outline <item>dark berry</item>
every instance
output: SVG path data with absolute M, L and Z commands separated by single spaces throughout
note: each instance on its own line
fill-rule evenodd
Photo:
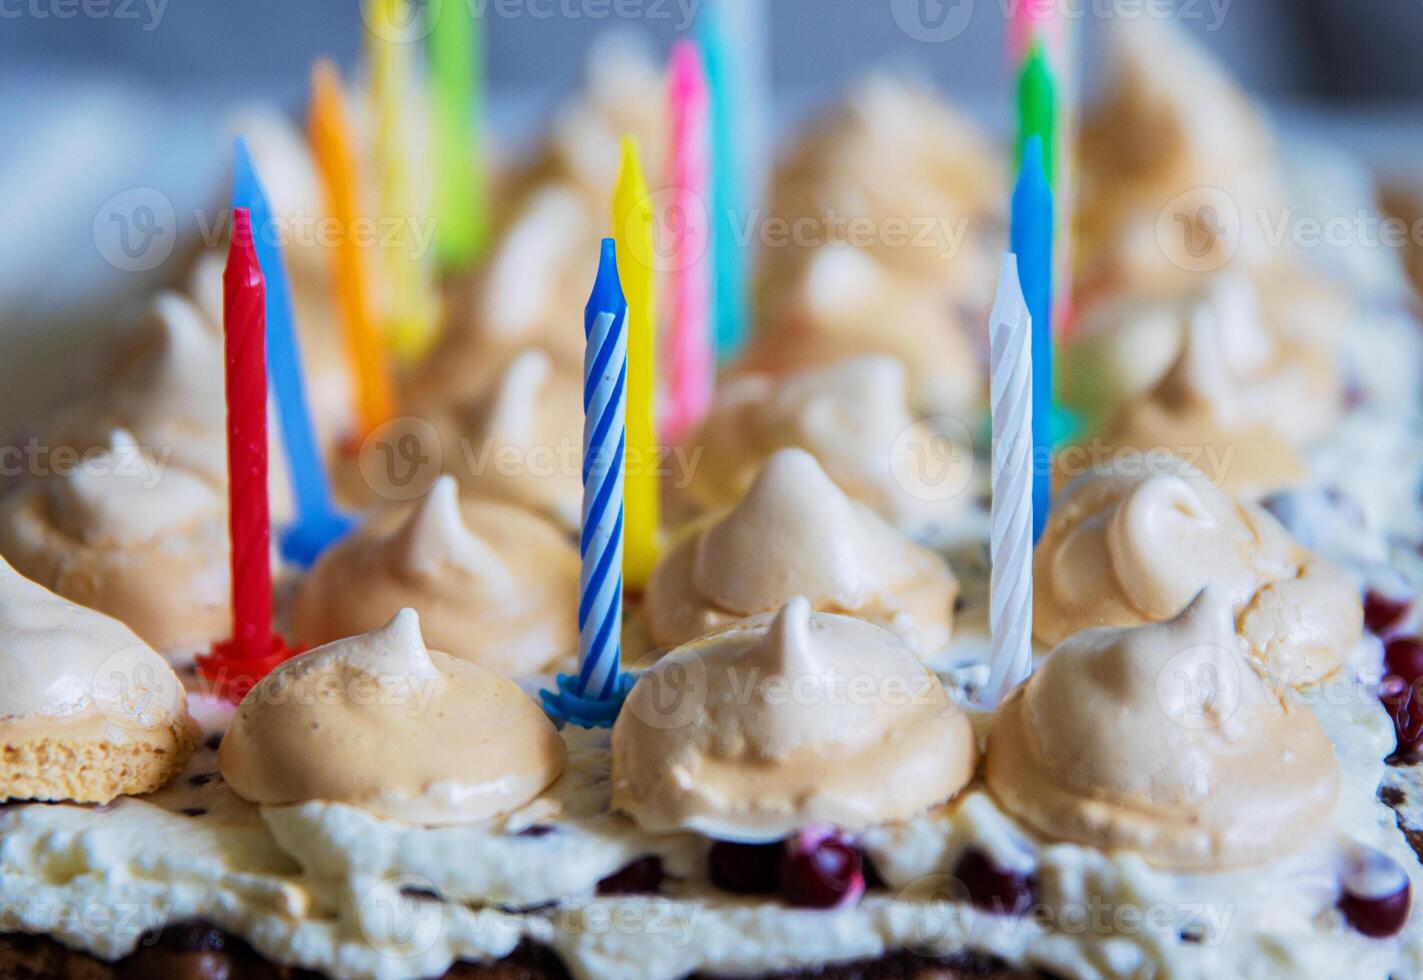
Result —
M 1406 598 L 1391 597 L 1370 589 L 1364 596 L 1363 605 L 1365 626 L 1371 633 L 1383 637 L 1388 636 L 1391 630 L 1395 628 L 1411 609 L 1412 602 Z
M 788 904 L 795 907 L 822 909 L 834 908 L 855 901 L 865 890 L 861 853 L 858 848 L 832 831 L 807 831 L 787 842 L 782 859 L 780 873 L 782 895 Z
M 598 895 L 621 895 L 656 894 L 660 889 L 665 876 L 661 859 L 656 856 L 647 856 L 634 861 L 598 882 L 597 891 Z
M 1423 699 L 1415 684 L 1411 684 L 1397 675 L 1389 675 L 1383 679 L 1380 690 L 1380 697 L 1394 725 L 1396 738 L 1396 757 L 1399 761 L 1410 760 L 1417 756 L 1423 744 Z
M 211 952 L 221 951 L 227 947 L 228 936 L 214 924 L 200 919 L 164 927 L 156 938 L 157 944 L 186 953 Z M 151 939 L 144 944 L 151 944 Z
M 1409 684 L 1413 684 L 1423 677 L 1423 640 L 1418 637 L 1397 637 L 1388 641 L 1385 646 L 1385 663 L 1388 674 L 1399 677 Z
M 952 874 L 967 890 L 970 902 L 974 907 L 993 914 L 1019 916 L 1026 912 L 1034 900 L 1033 882 L 1030 874 L 1001 866 L 979 850 L 969 849 L 963 854 Z
M 1382 938 L 1397 934 L 1407 921 L 1411 896 L 1411 887 L 1407 874 L 1393 859 L 1381 852 L 1370 848 L 1365 850 L 1343 881 L 1338 907 L 1353 928 L 1366 936 Z
M 771 894 L 777 891 L 779 884 L 779 872 L 783 849 L 783 843 L 751 844 L 722 841 L 714 841 L 708 855 L 708 871 L 711 882 L 722 890 L 736 894 L 757 895 Z

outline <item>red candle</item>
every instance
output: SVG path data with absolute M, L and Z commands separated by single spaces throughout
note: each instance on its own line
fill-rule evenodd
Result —
M 271 587 L 266 405 L 265 281 L 255 253 L 248 208 L 234 208 L 232 235 L 224 277 L 224 335 L 232 589 L 234 621 L 233 650 L 240 659 L 251 660 L 267 654 L 271 646 Z
M 265 342 L 265 281 L 255 253 L 249 208 L 233 208 L 230 246 L 223 282 L 223 298 L 231 583 L 234 630 L 231 641 L 215 644 L 211 653 L 198 659 L 202 675 L 230 700 L 240 700 L 253 684 L 292 653 L 272 628 L 272 601 L 268 477 L 267 380 Z

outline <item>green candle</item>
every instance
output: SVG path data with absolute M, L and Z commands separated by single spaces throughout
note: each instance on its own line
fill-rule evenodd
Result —
M 429 37 L 429 61 L 432 84 L 432 137 L 436 172 L 434 198 L 438 258 L 443 269 L 456 273 L 469 267 L 481 252 L 488 233 L 487 175 L 484 155 L 483 40 L 482 21 L 466 3 L 444 3 L 432 6 L 436 18 Z
M 1025 145 L 1032 136 L 1039 136 L 1042 142 L 1045 173 L 1050 187 L 1055 187 L 1058 146 L 1056 137 L 1057 121 L 1057 102 L 1056 85 L 1046 57 L 1042 42 L 1039 38 L 1034 44 L 1020 71 L 1017 88 L 1018 124 L 1016 151 L 1017 168 L 1021 170 Z

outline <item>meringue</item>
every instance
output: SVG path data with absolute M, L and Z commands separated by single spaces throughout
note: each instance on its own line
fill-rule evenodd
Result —
M 1148 454 L 1170 453 L 1189 460 L 1218 485 L 1233 493 L 1254 497 L 1301 484 L 1307 475 L 1303 456 L 1275 425 L 1273 420 L 1290 411 L 1288 404 L 1253 405 L 1237 379 L 1232 377 L 1223 350 L 1222 325 L 1204 310 L 1198 310 L 1191 320 L 1176 362 L 1152 391 L 1122 407 L 1093 445 L 1115 456 L 1128 449 Z
M 989 789 L 1007 810 L 1048 839 L 1074 841 L 1105 851 L 1130 850 L 1157 867 L 1186 871 L 1217 871 L 1259 864 L 1299 849 L 1329 827 L 1339 789 L 1340 767 L 1324 730 L 1311 711 L 1276 695 L 1242 653 L 1243 641 L 1234 628 L 1231 596 L 1211 587 L 1167 623 L 1083 631 L 1056 648 L 1027 682 L 1015 689 L 993 717 L 984 770 Z
M 800 449 L 782 449 L 770 457 L 740 503 L 695 525 L 670 547 L 652 573 L 641 612 L 653 647 L 672 647 L 705 635 L 747 616 L 776 610 L 797 594 L 806 596 L 816 610 L 847 614 L 889 629 L 920 656 L 934 656 L 948 643 L 959 584 L 944 560 L 895 531 L 868 507 L 851 500 L 839 489 L 812 456 Z
M 1081 148 L 1081 182 L 1076 227 L 1086 283 L 1128 283 L 1164 288 L 1192 282 L 1223 267 L 1264 269 L 1287 260 L 1265 230 L 1288 204 L 1272 138 L 1261 116 L 1227 75 L 1181 29 L 1156 17 L 1118 21 L 1112 37 L 1113 71 L 1106 97 L 1084 120 Z
M 765 301 L 765 318 L 739 366 L 743 369 L 781 375 L 797 369 L 830 364 L 855 355 L 880 354 L 898 359 L 908 374 L 911 405 L 926 416 L 945 416 L 967 423 L 973 416 L 981 399 L 985 373 L 969 328 L 970 317 L 956 309 L 936 284 L 896 274 L 863 250 L 827 245 L 808 256 L 798 277 L 775 299 Z
M 515 810 L 538 795 L 561 775 L 567 753 L 551 722 L 513 682 L 486 668 L 426 649 L 416 612 L 406 608 L 379 630 L 323 646 L 281 664 L 245 696 L 219 748 L 219 766 L 230 788 L 248 801 L 271 806 L 318 801 L 351 805 L 391 820 L 424 825 L 450 825 L 483 821 Z
M 1255 504 L 1235 501 L 1191 467 L 1181 463 L 1165 474 L 1154 475 L 1119 467 L 1078 478 L 1057 500 L 1034 556 L 1034 633 L 1038 641 L 1051 646 L 1088 627 L 1123 627 L 1165 621 L 1177 614 L 1208 583 L 1235 604 L 1237 628 L 1252 658 L 1264 671 L 1294 685 L 1325 676 L 1342 664 L 1361 637 L 1362 611 L 1359 595 L 1345 574 L 1299 545 L 1271 515 Z
M 49 446 L 86 450 L 101 446 L 114 429 L 125 429 L 147 453 L 225 486 L 227 478 L 226 411 L 224 388 L 224 356 L 220 330 L 192 300 L 171 291 L 156 295 L 144 319 L 123 334 L 105 371 L 93 383 L 89 393 L 57 416 L 45 429 Z M 275 411 L 269 410 L 269 495 L 274 522 L 286 519 L 292 512 L 291 490 Z
M 972 503 L 969 488 L 973 466 L 971 448 L 954 446 L 949 435 L 914 417 L 908 409 L 905 368 L 892 358 L 870 355 L 794 372 L 779 381 L 767 375 L 747 373 L 723 384 L 706 420 L 689 441 L 701 455 L 686 489 L 687 496 L 702 510 L 734 505 L 745 493 L 764 461 L 780 448 L 795 447 L 808 451 L 844 493 L 910 534 L 951 519 Z M 938 449 L 944 457 L 944 469 L 929 472 L 923 455 Z
M 612 804 L 650 832 L 690 830 L 725 840 L 776 840 L 814 824 L 828 823 L 849 831 L 909 818 L 954 796 L 972 778 L 979 752 L 969 721 L 935 677 L 895 636 L 873 625 L 846 617 L 812 612 L 809 600 L 796 595 L 777 613 L 760 615 L 670 653 L 636 683 L 614 727 L 612 739 Z
M 456 480 L 442 475 L 425 497 L 410 507 L 386 510 L 325 552 L 299 586 L 292 612 L 296 642 L 315 645 L 376 629 L 406 606 L 420 613 L 427 641 L 448 654 L 509 676 L 529 676 L 544 671 L 576 651 L 580 561 L 576 549 L 559 530 L 526 510 L 490 500 L 459 500 Z
M 769 212 L 790 231 L 790 247 L 767 248 L 762 295 L 763 306 L 782 290 L 776 283 L 794 278 L 808 252 L 822 245 L 860 245 L 874 260 L 906 276 L 933 281 L 970 306 L 986 308 L 991 301 L 993 257 L 985 245 L 990 235 L 962 236 L 962 226 L 982 227 L 999 221 L 1006 195 L 1004 164 L 991 141 L 969 119 L 943 102 L 929 87 L 877 73 L 859 82 L 836 111 L 818 122 L 788 156 L 776 174 Z M 868 241 L 859 241 L 860 229 L 871 231 Z M 766 235 L 777 229 L 768 222 Z
M 55 595 L 0 560 L 0 759 L 0 800 L 67 800 L 105 804 L 118 796 L 155 791 L 182 770 L 197 743 L 200 732 L 188 716 L 183 685 L 168 664 L 124 624 Z
M 1343 405 L 1342 381 L 1333 351 L 1337 329 L 1351 318 L 1347 304 L 1332 285 L 1298 274 L 1281 282 L 1222 273 L 1206 287 L 1178 297 L 1139 291 L 1118 293 L 1085 307 L 1068 336 L 1063 356 L 1063 397 L 1074 409 L 1089 416 L 1106 417 L 1156 388 L 1177 361 L 1195 317 L 1211 318 L 1217 323 L 1219 344 L 1229 375 L 1238 382 L 1240 409 L 1254 421 L 1267 421 L 1294 445 L 1308 445 L 1328 433 L 1340 417 Z
M 103 450 L 87 452 L 75 468 L 53 471 L 0 501 L 0 551 L 20 572 L 66 598 L 117 618 L 164 653 L 187 652 L 228 636 L 230 629 L 228 533 L 225 497 L 207 477 L 148 454 L 123 430 L 114 431 Z
M 457 409 L 444 425 L 442 453 L 445 471 L 459 477 L 461 489 L 468 495 L 494 498 L 521 505 L 545 515 L 565 529 L 577 529 L 581 519 L 582 491 L 581 467 L 583 414 L 580 378 L 558 368 L 543 350 L 528 349 L 516 355 L 483 396 Z

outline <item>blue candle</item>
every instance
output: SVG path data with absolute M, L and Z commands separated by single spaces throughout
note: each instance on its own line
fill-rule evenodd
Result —
M 235 142 L 233 206 L 250 209 L 256 255 L 266 279 L 266 342 L 270 385 L 276 401 L 296 509 L 295 520 L 280 537 L 282 557 L 302 567 L 309 567 L 326 547 L 354 528 L 355 519 L 338 511 L 331 500 L 329 483 L 317 447 L 306 399 L 298 342 L 295 334 L 293 306 L 278 235 L 266 197 L 243 139 Z
M 1034 135 L 1025 142 L 1021 171 L 1012 196 L 1010 237 L 1012 252 L 1017 255 L 1019 276 L 1032 323 L 1033 401 L 1032 431 L 1033 441 L 1033 520 L 1034 542 L 1040 537 L 1048 516 L 1051 494 L 1051 453 L 1053 418 L 1053 362 L 1051 313 L 1053 288 L 1054 205 L 1044 166 L 1044 148 L 1040 136 Z
M 747 225 L 753 220 L 748 192 L 749 182 L 747 153 L 743 152 L 740 125 L 750 125 L 745 108 L 747 80 L 726 0 L 711 3 L 699 22 L 699 37 L 710 96 L 711 202 L 714 337 L 718 363 L 724 363 L 740 351 L 748 336 L 750 320 L 749 297 L 749 270 L 751 243 L 744 240 Z
M 632 682 L 620 669 L 623 598 L 623 498 L 626 445 L 626 398 L 628 334 L 628 305 L 618 276 L 614 238 L 603 239 L 598 272 L 585 314 L 583 477 L 582 528 L 580 538 L 579 643 L 577 676 L 558 675 L 558 692 L 541 691 L 546 710 L 555 717 L 587 727 L 610 727 Z

